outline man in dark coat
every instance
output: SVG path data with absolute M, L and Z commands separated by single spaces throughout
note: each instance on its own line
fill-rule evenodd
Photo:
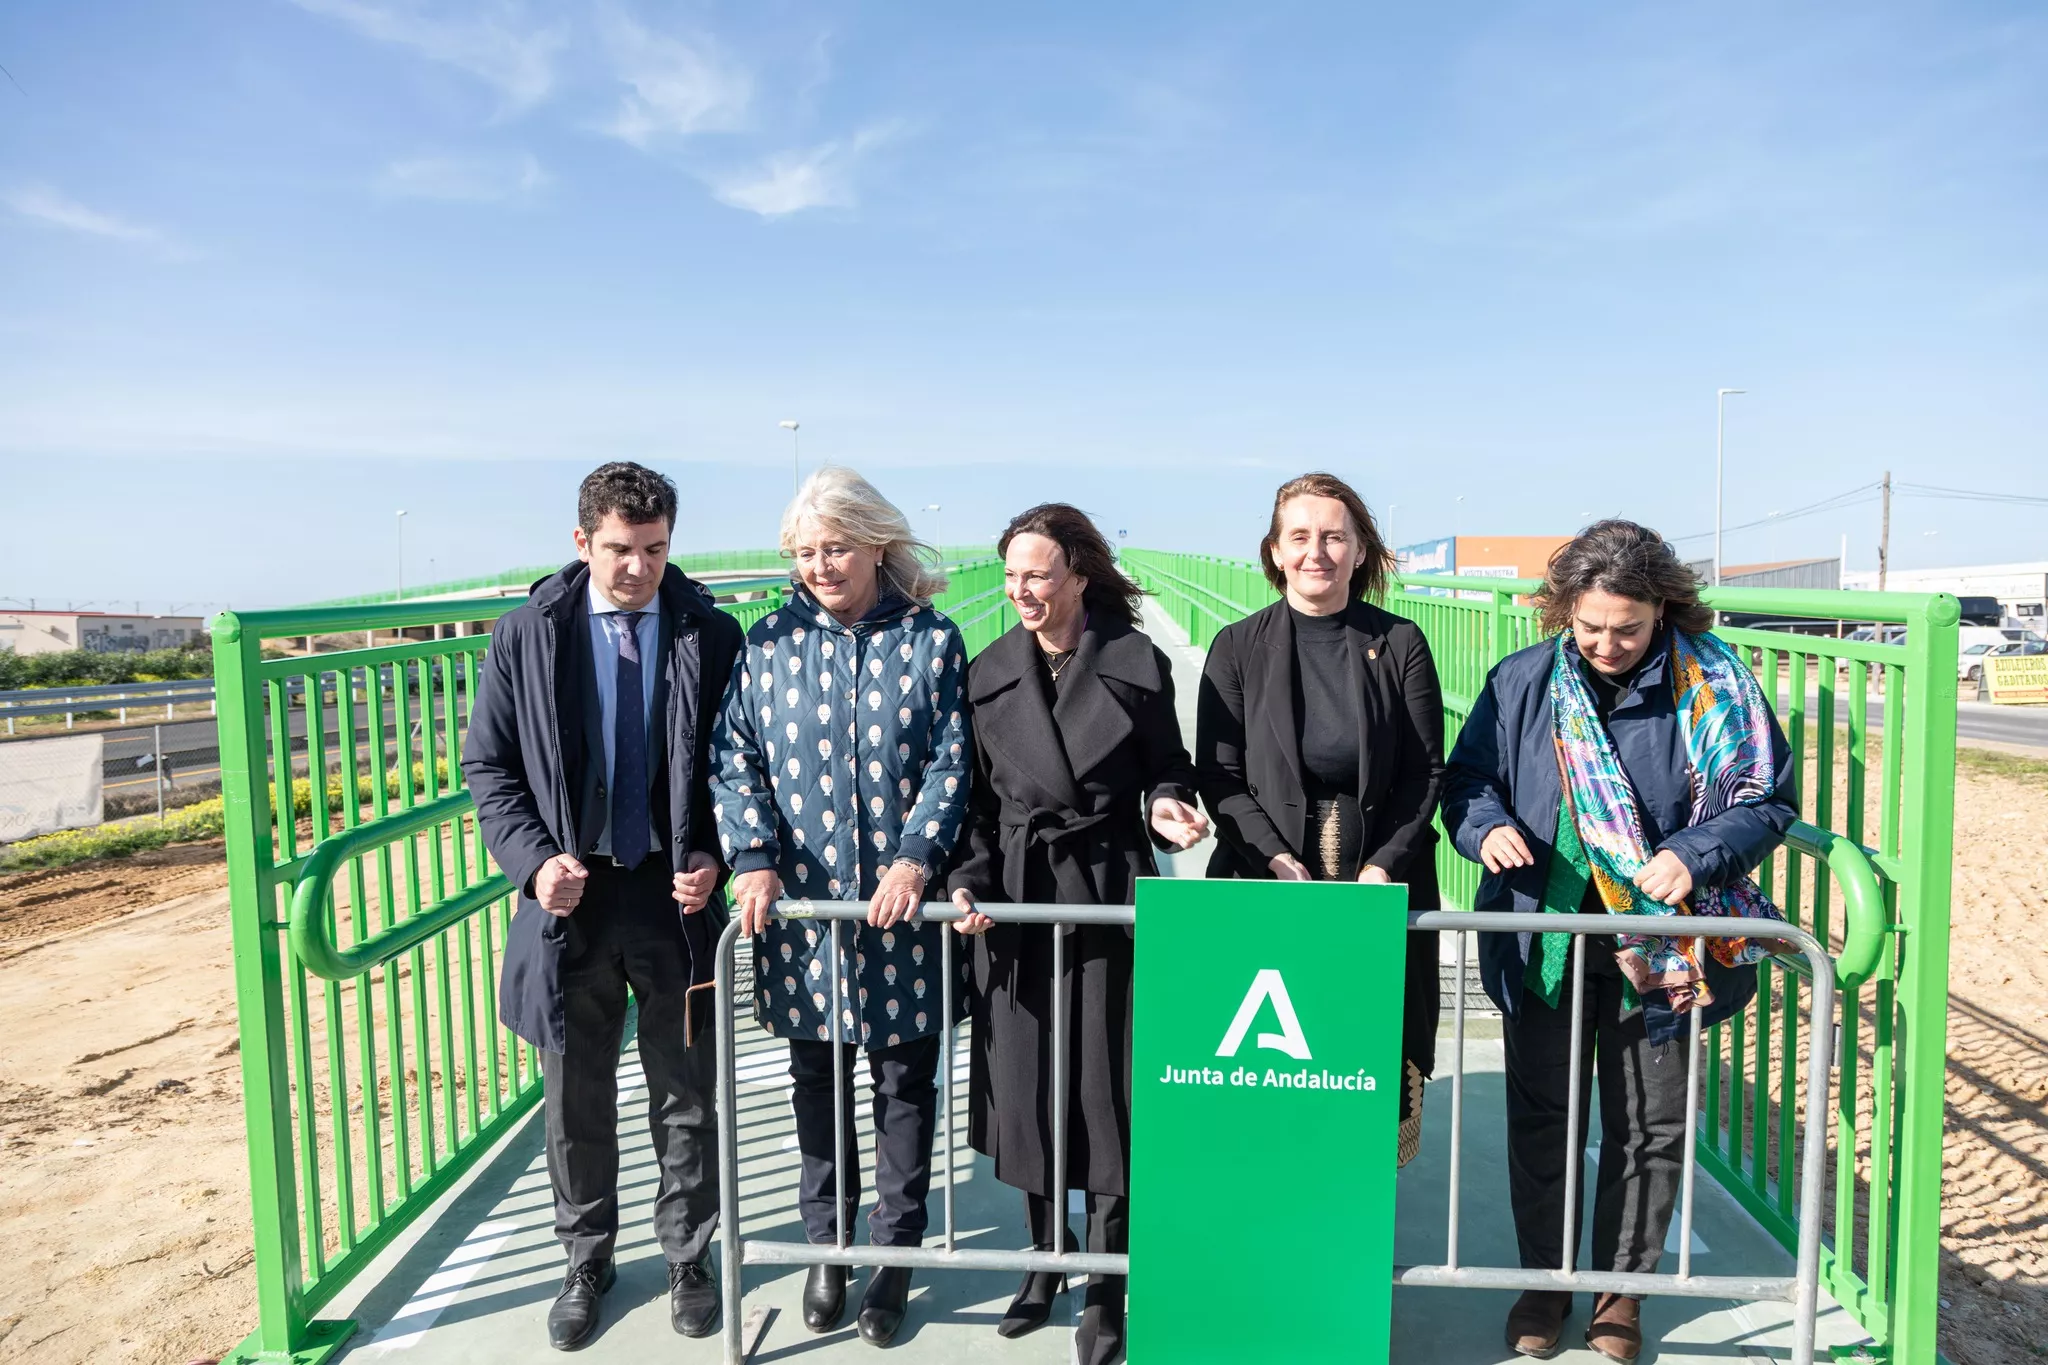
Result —
M 677 496 L 670 480 L 638 465 L 615 462 L 592 472 L 579 492 L 578 561 L 534 585 L 531 598 L 495 625 L 462 762 L 489 851 L 518 891 L 518 909 L 507 937 L 500 995 L 501 1022 L 541 1051 L 548 1168 L 570 1272 L 548 1318 L 551 1345 L 574 1350 L 595 1334 L 601 1295 L 613 1284 L 618 1215 L 617 1067 L 629 987 L 638 1007 L 637 1039 L 649 1093 L 649 1122 L 661 1177 L 653 1219 L 669 1264 L 672 1323 L 684 1335 L 707 1336 L 716 1326 L 719 1299 L 706 1262 L 717 1218 L 715 1077 L 709 992 L 690 993 L 711 982 L 724 913 L 712 904 L 722 874 L 709 804 L 707 742 L 743 633 L 704 588 L 667 563 Z

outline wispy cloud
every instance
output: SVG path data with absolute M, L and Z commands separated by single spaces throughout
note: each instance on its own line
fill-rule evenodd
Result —
M 753 93 L 753 73 L 730 57 L 708 36 L 684 37 L 653 32 L 624 13 L 607 12 L 602 23 L 619 81 L 628 88 L 605 131 L 636 147 L 645 148 L 660 139 L 742 127 Z
M 770 218 L 815 208 L 851 208 L 857 201 L 854 177 L 857 167 L 867 154 L 902 134 L 902 124 L 886 123 L 863 129 L 847 140 L 835 140 L 807 149 L 793 149 L 774 153 L 753 168 L 709 180 L 711 191 L 720 202 Z
M 563 28 L 534 22 L 514 0 L 492 0 L 476 11 L 443 17 L 414 6 L 374 3 L 370 0 L 291 0 L 303 10 L 342 22 L 366 38 L 409 49 L 421 56 L 457 68 L 498 89 L 513 107 L 526 107 L 544 100 L 555 86 L 555 57 L 567 39 Z
M 547 185 L 549 177 L 530 153 L 512 157 L 478 157 L 427 155 L 398 160 L 387 166 L 376 182 L 380 192 L 393 197 L 480 203 L 531 198 Z
M 133 223 L 111 214 L 92 209 L 47 186 L 32 185 L 18 188 L 6 194 L 5 203 L 18 215 L 82 234 L 158 246 L 166 244 L 163 234 L 155 228 Z

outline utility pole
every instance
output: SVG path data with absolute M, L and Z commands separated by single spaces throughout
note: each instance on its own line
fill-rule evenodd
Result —
M 1885 591 L 1887 586 L 1889 534 L 1891 514 L 1892 479 L 1890 470 L 1885 470 L 1882 482 L 1882 512 L 1880 541 L 1878 553 L 1878 591 Z

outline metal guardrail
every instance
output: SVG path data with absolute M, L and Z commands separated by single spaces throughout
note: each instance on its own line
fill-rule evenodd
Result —
M 0 717 L 5 717 L 8 735 L 15 734 L 15 720 L 48 715 L 66 715 L 66 729 L 72 728 L 77 713 L 114 710 L 125 724 L 129 707 L 163 706 L 165 718 L 172 718 L 172 707 L 179 704 L 213 703 L 216 695 L 212 678 L 126 684 L 99 684 L 75 687 L 61 686 L 0 691 Z
M 1454 1002 L 1447 1255 L 1443 1264 L 1396 1266 L 1392 1283 L 1409 1286 L 1580 1291 L 1786 1302 L 1794 1309 L 1793 1365 L 1813 1365 L 1821 1257 L 1820 1203 L 1824 1188 L 1836 962 L 1813 935 L 1797 926 L 1752 920 L 1670 915 L 1569 915 L 1435 911 L 1410 913 L 1410 930 L 1454 932 L 1461 978 L 1472 932 L 1563 932 L 1572 934 L 1572 1022 L 1563 1246 L 1576 1248 L 1579 1230 L 1578 1178 L 1584 1163 L 1579 1105 L 1586 935 L 1669 933 L 1691 939 L 1747 937 L 1782 942 L 1803 957 L 1804 975 L 1812 982 L 1806 1089 L 1807 1126 L 1800 1162 L 1800 1233 L 1793 1276 L 1694 1275 L 1691 1262 L 1698 1128 L 1688 1123 L 1682 1170 L 1678 1269 L 1672 1275 L 1466 1265 L 1459 1256 L 1466 1012 L 1462 992 Z M 737 1096 L 737 1046 L 732 957 L 741 933 L 737 919 L 724 929 L 716 958 L 722 1327 L 725 1365 L 743 1365 L 747 1350 L 742 1316 L 745 1265 L 827 1265 L 1125 1275 L 1131 1264 L 1129 1255 L 1067 1251 L 960 1249 L 956 1244 L 953 1110 L 955 1005 L 954 934 L 941 935 L 942 1232 L 937 1246 L 889 1247 L 851 1244 L 844 1221 L 845 1171 L 836 1171 L 835 1242 L 829 1246 L 746 1237 L 741 1218 Z M 1063 1227 L 1067 1220 L 1064 935 L 1052 935 L 1050 1030 L 1054 1207 Z M 1042 925 L 1079 924 L 1136 925 L 1133 907 L 982 903 L 976 909 L 999 922 Z M 866 918 L 864 901 L 779 901 L 775 913 L 784 920 L 827 920 L 835 962 L 844 952 L 843 924 Z M 834 1152 L 848 1150 L 844 1048 L 834 1048 Z M 1688 1112 L 1698 1112 L 1701 1090 L 1701 1016 L 1694 1012 L 1688 1030 Z M 935 923 L 956 922 L 964 913 L 944 901 L 919 906 L 918 918 Z M 842 1013 L 840 972 L 831 972 L 831 1018 Z M 1844 886 L 1858 900 L 1875 888 L 1874 878 L 1857 890 Z M 1840 853 L 1841 865 L 1854 877 L 1855 858 Z
M 725 1365 L 743 1365 L 742 1272 L 746 1264 L 875 1266 L 1055 1272 L 1072 1275 L 1129 1273 L 1128 1255 L 1061 1251 L 961 1249 L 956 1245 L 954 1131 L 953 1117 L 955 1000 L 954 933 L 941 934 L 941 1012 L 939 1093 L 942 1098 L 943 1204 L 940 1244 L 935 1247 L 852 1246 L 845 1222 L 845 1170 L 835 1167 L 834 1246 L 746 1239 L 741 1229 L 738 1157 L 737 1069 L 732 957 L 741 926 L 736 918 L 728 923 L 718 943 L 716 965 L 719 1154 L 722 1323 Z M 1064 935 L 1052 935 L 1051 1072 L 1054 1205 L 1062 1230 L 1068 1223 L 1066 1132 Z M 990 903 L 979 908 L 1000 923 L 1049 924 L 1134 925 L 1134 908 Z M 867 917 L 866 902 L 787 899 L 777 902 L 776 915 L 785 920 L 828 920 L 834 963 L 843 955 L 843 924 Z M 845 1048 L 834 1046 L 834 1152 L 847 1150 Z M 918 919 L 949 924 L 964 915 L 948 902 L 920 904 Z M 841 972 L 831 970 L 831 1019 L 840 1019 L 843 1007 Z M 1055 1245 L 1065 1246 L 1064 1232 L 1055 1234 Z

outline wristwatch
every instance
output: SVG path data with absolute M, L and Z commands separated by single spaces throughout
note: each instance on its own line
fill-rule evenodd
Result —
M 896 858 L 891 865 L 892 870 L 897 867 L 909 867 L 915 869 L 922 880 L 928 883 L 932 876 L 932 870 L 921 860 L 907 855 Z

